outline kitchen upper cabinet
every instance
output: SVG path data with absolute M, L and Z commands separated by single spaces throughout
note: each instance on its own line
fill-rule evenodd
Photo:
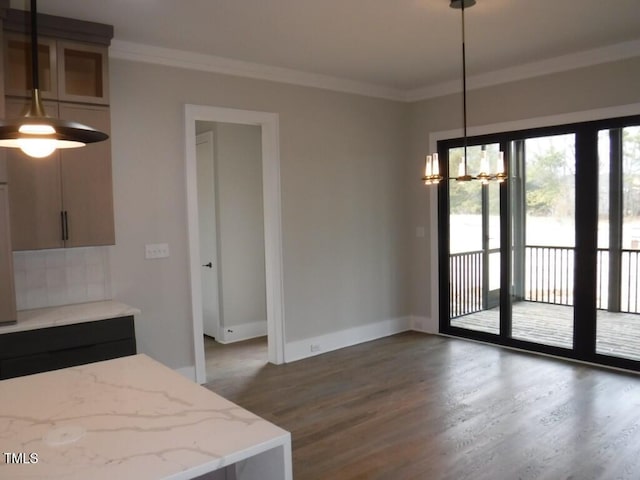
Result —
M 111 245 L 115 243 L 113 207 L 110 140 L 75 149 L 60 150 L 45 158 L 32 158 L 15 149 L 7 150 L 7 166 L 10 190 L 12 246 L 14 251 L 83 246 Z M 109 133 L 110 128 L 109 111 L 106 107 L 45 102 L 45 109 L 50 116 L 61 116 L 73 119 Z M 7 115 L 20 116 L 26 107 L 25 100 L 8 99 L 6 103 Z
M 109 104 L 108 71 L 108 46 L 100 44 L 87 43 L 43 37 L 39 37 L 38 60 L 39 85 L 42 98 L 70 102 L 101 104 L 105 105 Z M 5 95 L 16 97 L 30 97 L 32 89 L 32 74 L 30 37 L 24 33 L 9 32 L 5 34 L 4 45 L 5 56 L 4 65 Z
M 9 186 L 11 237 L 13 250 L 29 250 L 68 247 L 110 245 L 115 244 L 111 163 L 111 142 L 107 140 L 80 148 L 60 150 L 48 157 L 39 159 L 28 157 L 17 149 L 6 149 L 6 169 L 0 161 L 0 181 L 4 175 Z M 104 132 L 110 133 L 108 69 L 108 49 L 113 33 L 113 26 L 40 14 L 38 20 L 39 39 L 38 56 L 40 89 L 48 115 L 82 123 Z M 3 61 L 6 110 L 5 118 L 15 118 L 24 115 L 31 95 L 32 83 L 30 36 L 28 34 L 29 12 L 8 9 L 4 20 Z
M 13 279 L 13 269 L 9 229 L 4 227 L 9 225 L 8 188 L 6 184 L 0 184 L 0 227 L 0 261 L 0 323 L 7 322 L 12 322 L 16 320 L 16 310 L 15 295 Z

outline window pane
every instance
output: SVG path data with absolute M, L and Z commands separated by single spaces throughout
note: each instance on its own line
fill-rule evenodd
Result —
M 575 135 L 569 134 L 525 139 L 522 163 L 524 180 L 524 221 L 514 225 L 514 229 L 523 228 L 525 232 L 525 244 L 524 253 L 514 257 L 514 262 L 524 263 L 524 301 L 514 302 L 512 313 L 512 337 L 521 340 L 568 348 L 573 347 L 573 282 L 575 231 Z
M 597 318 L 596 353 L 640 361 L 640 296 L 638 279 L 640 272 L 640 127 L 627 127 L 623 129 L 606 130 L 599 132 L 600 173 L 599 178 L 599 210 L 597 299 Z
M 460 182 L 454 179 L 449 179 L 450 231 L 450 251 L 449 268 L 450 290 L 450 326 L 499 334 L 500 261 L 500 222 L 499 185 L 495 182 L 484 185 L 478 180 Z M 482 146 L 476 145 L 467 148 L 467 174 L 478 175 L 482 164 L 487 173 L 495 172 L 498 155 L 498 144 Z M 453 177 L 465 173 L 459 169 L 465 152 L 463 148 L 454 148 L 449 150 L 449 164 Z
M 574 222 L 575 210 L 575 143 L 573 134 L 526 139 L 525 144 L 525 158 L 526 226 L 527 245 L 573 247 L 575 243 L 575 226 Z

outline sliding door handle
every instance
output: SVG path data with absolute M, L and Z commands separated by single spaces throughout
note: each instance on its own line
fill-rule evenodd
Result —
M 64 236 L 63 240 L 68 241 L 69 239 L 69 235 L 68 216 L 68 212 L 66 211 L 63 212 L 64 222 Z

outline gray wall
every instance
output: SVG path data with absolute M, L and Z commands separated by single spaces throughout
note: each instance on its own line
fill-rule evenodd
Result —
M 290 342 L 409 314 L 410 281 L 409 276 L 410 246 L 407 186 L 409 106 L 402 103 L 322 90 L 113 59 L 110 66 L 112 111 L 113 167 L 117 245 L 110 252 L 113 297 L 142 309 L 136 325 L 140 350 L 174 368 L 193 365 L 192 333 L 189 288 L 184 163 L 184 103 L 274 112 L 280 115 L 280 132 L 285 322 L 286 341 Z M 168 242 L 172 253 L 168 259 L 152 262 L 144 260 L 144 243 Z
M 216 172 L 216 212 L 220 269 L 219 274 L 221 297 L 220 301 L 221 325 L 226 327 L 256 322 L 266 322 L 266 301 L 263 205 L 262 186 L 261 128 L 257 126 L 216 123 L 214 130 L 214 144 Z
M 435 291 L 431 281 L 431 254 L 438 246 L 430 241 L 429 230 L 437 227 L 430 217 L 430 193 L 419 181 L 424 154 L 436 147 L 428 145 L 429 133 L 461 127 L 461 103 L 459 94 L 408 104 L 295 86 L 119 60 L 111 61 L 113 161 L 117 243 L 110 254 L 114 297 L 143 309 L 137 327 L 140 350 L 174 368 L 193 365 L 187 250 L 184 163 L 183 104 L 189 103 L 274 112 L 280 114 L 280 131 L 285 315 L 285 338 L 290 342 L 411 314 L 429 318 Z M 469 125 L 484 125 L 640 102 L 640 62 L 637 58 L 470 91 L 469 98 Z M 164 262 L 144 262 L 144 243 L 169 242 L 172 256 Z M 416 226 L 426 226 L 426 238 L 416 238 Z M 438 328 L 433 322 L 426 329 Z
M 468 123 L 470 127 L 517 121 L 632 104 L 640 102 L 640 57 L 628 60 L 609 63 L 475 90 L 468 92 Z M 438 247 L 430 241 L 429 229 L 437 229 L 436 219 L 429 216 L 432 203 L 437 200 L 428 188 L 416 182 L 423 170 L 424 155 L 436 149 L 436 145 L 429 145 L 429 133 L 447 131 L 462 127 L 462 113 L 461 95 L 457 94 L 418 102 L 411 105 L 411 125 L 410 174 L 406 181 L 409 189 L 413 232 L 417 226 L 427 226 L 427 235 L 423 238 L 412 237 L 412 281 L 411 310 L 414 315 L 429 319 L 423 327 L 427 331 L 437 331 L 437 318 L 430 318 L 431 305 L 437 301 L 437 285 L 432 284 L 432 274 L 438 266 L 431 264 L 431 255 Z M 591 119 L 586 113 L 583 120 Z

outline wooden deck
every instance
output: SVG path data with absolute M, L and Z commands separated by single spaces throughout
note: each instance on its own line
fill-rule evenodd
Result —
M 522 301 L 514 304 L 513 309 L 513 323 L 512 332 L 513 338 L 544 344 L 568 348 L 572 348 L 573 338 L 573 307 L 533 302 Z M 615 313 L 599 310 L 597 314 L 597 332 L 596 347 L 597 353 L 636 360 L 640 360 L 640 314 Z M 451 325 L 458 327 L 497 334 L 499 329 L 499 310 L 496 308 L 456 318 L 451 320 Z

